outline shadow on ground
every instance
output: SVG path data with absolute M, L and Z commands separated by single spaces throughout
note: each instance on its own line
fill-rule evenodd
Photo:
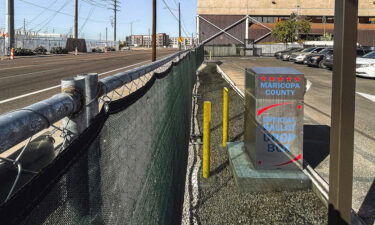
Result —
M 304 133 L 303 152 L 304 158 L 312 168 L 316 168 L 329 154 L 330 142 L 330 127 L 326 125 L 304 125 L 303 131 Z

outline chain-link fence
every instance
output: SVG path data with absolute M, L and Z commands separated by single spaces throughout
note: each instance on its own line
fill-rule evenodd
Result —
M 292 43 L 287 44 L 281 43 L 276 43 L 274 44 L 248 44 L 247 46 L 238 44 L 239 45 L 205 45 L 204 48 L 206 57 L 222 57 L 243 56 L 273 56 L 277 51 L 281 51 L 291 47 L 303 47 L 303 45 Z
M 29 138 L 26 144 L 8 157 L 1 157 L 0 176 L 6 171 L 10 171 L 6 185 L 2 185 L 2 204 L 0 208 L 0 220 L 2 224 L 153 224 L 177 224 L 181 216 L 189 137 L 192 90 L 197 67 L 203 62 L 203 47 L 183 52 L 154 70 L 148 71 L 146 66 L 134 71 L 142 71 L 135 76 L 115 76 L 112 80 L 120 79 L 121 85 L 111 90 L 110 78 L 102 79 L 98 94 L 94 99 L 101 107 L 100 112 L 90 121 L 90 125 L 75 137 L 66 129 L 71 121 L 80 115 L 71 115 L 60 127 L 51 122 L 48 116 L 29 109 L 33 113 L 51 124 L 49 132 L 35 139 Z M 54 135 L 61 133 L 62 141 L 53 148 Z M 41 145 L 46 154 L 38 153 L 36 158 L 29 160 L 29 154 L 42 150 Z M 86 107 L 93 103 L 85 101 Z M 33 152 L 29 149 L 38 149 Z

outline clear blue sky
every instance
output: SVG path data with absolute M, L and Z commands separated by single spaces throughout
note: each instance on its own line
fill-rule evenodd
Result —
M 68 33 L 73 25 L 74 4 L 74 0 L 15 0 L 15 28 L 22 28 L 24 18 L 26 21 L 26 29 L 38 30 L 52 32 L 53 30 L 57 33 Z M 121 5 L 121 10 L 118 14 L 117 21 L 117 40 L 123 40 L 125 36 L 130 35 L 130 22 L 134 20 L 132 34 L 148 34 L 148 30 L 151 29 L 152 19 L 152 0 L 119 0 Z M 99 39 L 99 32 L 103 40 L 105 37 L 105 28 L 108 27 L 108 38 L 110 41 L 113 37 L 113 29 L 110 22 L 114 11 L 104 8 L 96 7 L 86 2 L 92 1 L 99 2 L 106 2 L 102 0 L 79 0 L 79 28 L 83 25 L 86 19 L 91 14 L 85 25 L 81 31 L 85 38 L 94 39 Z M 157 8 L 158 12 L 157 25 L 157 32 L 163 32 L 173 36 L 178 36 L 178 23 L 165 6 L 163 0 L 157 0 Z M 181 0 L 181 13 L 183 20 L 183 24 L 187 33 L 191 36 L 195 31 L 196 0 Z M 6 0 L 0 0 L 0 30 L 3 30 L 5 25 L 5 4 Z M 176 15 L 178 16 L 176 4 L 179 0 L 164 0 Z M 61 12 L 56 14 L 55 10 Z M 42 6 L 50 10 L 41 8 Z M 183 32 L 182 36 L 187 36 Z

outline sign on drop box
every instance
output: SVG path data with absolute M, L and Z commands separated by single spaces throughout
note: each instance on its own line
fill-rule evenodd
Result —
M 255 168 L 264 170 L 271 169 L 275 169 L 296 170 L 302 168 L 303 156 L 303 120 L 305 85 L 306 80 L 303 74 L 293 68 L 277 67 L 254 67 L 246 70 L 245 95 L 245 148 Z

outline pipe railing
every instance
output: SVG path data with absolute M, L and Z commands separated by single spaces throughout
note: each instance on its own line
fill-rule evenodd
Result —
M 85 90 L 78 90 L 80 89 L 74 86 L 74 79 L 70 79 L 73 81 L 72 85 L 62 85 L 62 93 L 57 94 L 47 99 L 18 110 L 13 111 L 2 115 L 0 115 L 0 153 L 5 151 L 43 130 L 48 128 L 53 124 L 67 117 L 73 120 L 73 124 L 69 125 L 74 127 L 74 118 L 77 118 L 77 114 L 87 110 L 85 96 Z M 166 64 L 182 54 L 192 50 L 181 51 L 154 62 L 125 72 L 121 72 L 111 76 L 100 79 L 98 83 L 99 87 L 99 93 L 97 99 L 102 96 L 121 87 Z M 85 123 L 85 121 L 75 121 L 77 123 Z M 79 75 L 76 81 L 82 80 Z

